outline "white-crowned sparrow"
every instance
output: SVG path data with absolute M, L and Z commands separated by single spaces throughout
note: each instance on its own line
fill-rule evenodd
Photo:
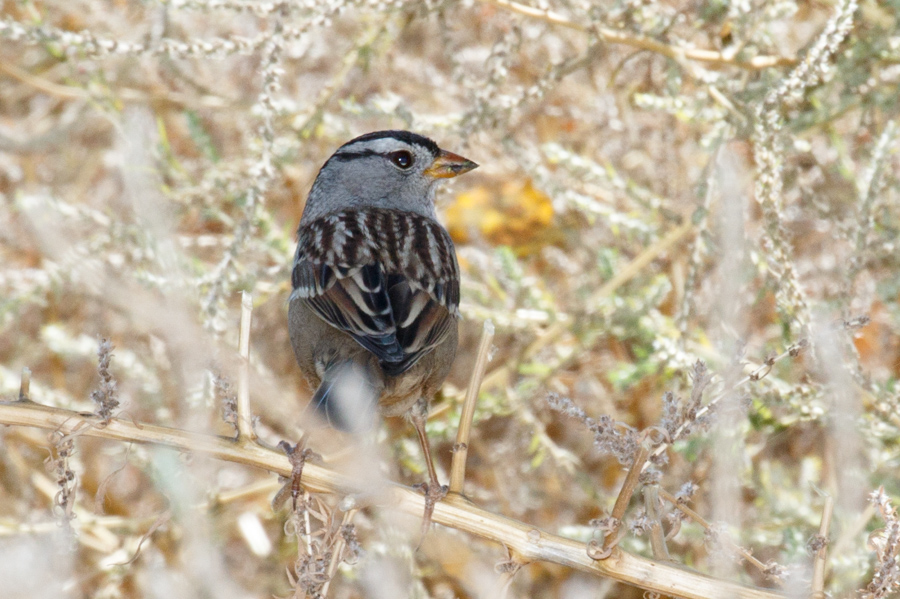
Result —
M 437 222 L 434 201 L 438 181 L 476 169 L 476 163 L 441 149 L 431 139 L 406 131 L 379 131 L 357 137 L 340 147 L 322 167 L 312 187 L 299 226 L 289 309 L 289 332 L 298 363 L 314 391 L 312 403 L 336 428 L 356 430 L 368 427 L 376 407 L 386 416 L 408 414 L 416 429 L 428 467 L 432 495 L 440 490 L 424 427 L 429 402 L 449 372 L 456 351 L 459 292 L 459 271 L 453 243 L 447 231 Z

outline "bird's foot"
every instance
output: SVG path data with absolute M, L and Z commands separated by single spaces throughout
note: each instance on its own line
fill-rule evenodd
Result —
M 433 483 L 425 482 L 415 485 L 415 488 L 423 493 L 425 497 L 425 507 L 423 517 L 421 532 L 421 537 L 417 549 L 424 540 L 431 525 L 433 512 L 437 503 L 443 499 L 448 494 L 449 488 L 447 485 L 442 485 L 434 481 Z
M 303 469 L 307 461 L 322 462 L 322 457 L 312 450 L 306 447 L 306 436 L 304 435 L 296 445 L 292 445 L 286 441 L 279 442 L 278 446 L 287 456 L 291 464 L 292 470 L 290 477 L 280 477 L 285 483 L 272 500 L 273 509 L 278 510 L 290 495 L 292 501 L 292 510 L 297 511 L 298 499 L 302 493 L 302 487 L 301 482 Z

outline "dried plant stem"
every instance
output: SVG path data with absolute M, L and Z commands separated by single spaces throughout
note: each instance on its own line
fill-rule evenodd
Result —
M 695 522 L 708 531 L 712 528 L 711 524 L 699 514 L 679 501 L 676 497 L 672 495 L 662 488 L 659 488 L 659 495 Z M 756 558 L 747 550 L 737 545 L 732 547 L 749 563 L 764 573 L 770 568 L 767 565 Z
M 838 2 L 833 15 L 799 64 L 769 91 L 757 106 L 753 150 L 757 171 L 755 190 L 756 200 L 761 205 L 765 228 L 765 244 L 767 251 L 768 270 L 776 290 L 776 306 L 797 336 L 808 335 L 811 321 L 809 300 L 794 259 L 793 243 L 786 225 L 784 182 L 785 144 L 783 132 L 786 120 L 783 115 L 786 106 L 795 98 L 800 97 L 805 90 L 823 80 L 832 68 L 832 58 L 852 29 L 857 6 L 856 0 L 843 0 Z
M 771 591 L 719 580 L 678 567 L 644 558 L 619 550 L 611 560 L 595 561 L 587 556 L 584 543 L 540 531 L 532 525 L 483 510 L 458 495 L 450 495 L 435 506 L 433 517 L 434 522 L 504 545 L 528 562 L 545 561 L 570 567 L 593 575 L 607 577 L 648 590 L 689 599 L 711 599 L 725 596 L 740 599 L 774 599 L 784 597 Z M 85 436 L 131 442 L 159 444 L 269 471 L 288 477 L 293 469 L 284 453 L 253 444 L 238 444 L 230 439 L 114 418 L 106 422 L 95 416 L 30 403 L 4 402 L 0 404 L 0 424 L 37 427 L 68 434 L 77 429 Z M 351 494 L 362 492 L 355 480 L 315 464 L 306 464 L 303 475 L 304 486 L 312 492 Z M 418 519 L 423 512 L 425 499 L 417 490 L 392 484 L 380 496 L 385 503 Z
M 327 107 L 331 103 L 356 67 L 364 60 L 367 53 L 378 41 L 385 32 L 391 16 L 387 16 L 374 22 L 358 40 L 351 50 L 347 52 L 342 61 L 339 70 L 333 75 L 328 83 L 322 88 L 307 115 L 302 125 L 296 127 L 299 135 L 304 138 L 312 134 L 312 130 L 320 121 Z
M 588 303 L 590 305 L 614 294 L 616 290 L 636 276 L 662 254 L 668 251 L 687 236 L 696 227 L 690 219 L 670 231 L 661 239 L 650 246 L 638 255 L 622 268 L 617 270 L 616 274 L 593 294 Z
M 729 394 L 750 381 L 757 381 L 765 377 L 771 370 L 775 364 L 788 357 L 796 357 L 809 343 L 804 339 L 802 339 L 777 356 L 770 357 L 746 375 L 727 388 L 723 390 L 697 411 L 694 420 L 707 414 L 711 408 Z M 666 451 L 671 442 L 664 442 L 657 446 L 652 453 L 654 457 Z M 691 423 L 686 422 L 677 429 L 673 438 L 677 440 L 686 426 Z
M 195 97 L 175 91 L 168 91 L 158 94 L 151 94 L 125 87 L 116 89 L 116 99 L 125 102 L 141 104 L 152 103 L 167 103 L 180 107 L 190 107 L 223 108 L 230 107 L 234 104 L 222 98 L 210 95 Z M 64 99 L 92 99 L 92 94 L 84 89 L 72 86 L 59 84 L 34 75 L 26 70 L 11 64 L 0 63 L 0 72 L 5 74 L 48 95 Z
M 256 497 L 269 495 L 279 490 L 283 485 L 276 480 L 266 479 L 249 484 L 232 490 L 219 492 L 210 496 L 205 505 L 209 508 L 216 507 Z
M 508 596 L 509 590 L 516 575 L 520 571 L 523 564 L 519 562 L 508 563 L 509 565 L 502 571 L 495 585 L 496 591 L 490 595 L 499 599 L 506 599 Z
M 495 331 L 492 321 L 488 320 L 484 323 L 481 339 L 478 347 L 476 360 L 465 398 L 452 459 L 449 492 L 462 494 L 465 477 L 465 471 L 469 442 L 477 397 L 483 380 Z
M 650 454 L 649 441 L 645 439 L 639 446 L 633 462 L 626 476 L 619 494 L 614 505 L 611 516 L 614 523 L 612 529 L 606 534 L 600 555 L 605 559 L 611 555 L 610 551 L 615 545 L 614 541 L 617 541 L 619 530 L 622 526 L 622 519 L 637 486 L 640 475 Z
M 82 89 L 55 83 L 33 75 L 24 69 L 12 64 L 4 63 L 0 65 L 0 71 L 6 74 L 51 96 L 68 99 L 89 98 L 90 94 L 86 91 Z
M 898 125 L 896 119 L 887 123 L 873 150 L 870 165 L 859 183 L 859 197 L 856 229 L 854 237 L 855 255 L 850 259 L 843 291 L 846 296 L 851 297 L 855 279 L 865 269 L 867 251 L 869 247 L 869 236 L 875 227 L 875 219 L 873 211 L 877 204 L 880 190 L 883 186 L 883 180 L 890 153 L 890 149 L 894 144 L 898 131 Z
M 327 579 L 322 588 L 321 597 L 327 597 L 328 589 L 333 580 L 339 566 L 343 559 L 343 553 L 346 546 L 346 542 L 343 536 L 340 536 L 336 542 L 333 550 L 331 553 L 331 559 L 328 565 L 327 572 Z M 340 529 L 350 524 L 358 509 L 354 508 L 347 511 L 344 515 L 340 527 Z
M 29 368 L 25 367 L 22 372 L 19 395 L 18 398 L 19 401 L 30 401 L 30 391 L 31 371 Z
M 665 534 L 663 530 L 659 510 L 659 485 L 653 484 L 644 486 L 643 493 L 645 510 L 651 522 L 650 535 L 650 540 L 654 558 L 659 560 L 670 561 L 671 559 L 666 543 Z
M 250 405 L 249 360 L 250 334 L 252 311 L 252 299 L 249 293 L 242 292 L 239 346 L 240 359 L 238 377 L 237 418 L 238 439 L 245 442 L 256 440 L 256 435 L 253 429 Z
M 109 529 L 117 527 L 133 529 L 141 524 L 133 520 L 129 521 L 123 518 L 111 519 L 96 515 L 87 508 L 83 506 L 82 501 L 76 498 L 71 510 L 79 524 L 79 533 L 76 537 L 78 543 L 84 547 L 108 553 L 114 551 L 117 547 L 117 543 L 110 541 Z M 59 530 L 59 521 L 46 522 L 47 527 L 43 529 L 42 524 L 17 523 L 13 524 L 4 521 L 0 531 L 0 538 L 17 534 L 30 534 L 51 532 Z M 30 478 L 30 482 L 38 493 L 52 504 L 60 490 L 57 483 L 41 473 L 33 472 Z M 156 517 L 148 519 L 152 522 Z
M 479 0 L 481 1 L 532 18 L 538 19 L 551 24 L 585 32 L 593 31 L 606 42 L 624 45 L 656 53 L 677 60 L 690 60 L 722 66 L 734 66 L 751 70 L 759 70 L 777 66 L 788 66 L 796 63 L 796 59 L 776 56 L 758 56 L 745 60 L 737 58 L 735 54 L 666 44 L 647 37 L 630 35 L 623 31 L 597 26 L 593 27 L 586 23 L 573 21 L 560 14 L 547 9 L 536 8 L 508 0 Z
M 823 599 L 827 596 L 824 591 L 827 551 L 827 540 L 833 513 L 834 504 L 834 500 L 831 495 L 826 496 L 818 536 L 821 542 L 819 547 L 814 556 L 814 566 L 810 598 L 813 599 Z
M 312 536 L 312 530 L 310 514 L 310 510 L 305 508 L 302 512 L 304 523 L 304 528 L 306 532 L 302 536 L 307 554 L 311 555 L 313 553 Z M 302 494 L 303 496 L 303 504 L 307 506 L 310 502 L 310 495 L 308 491 L 304 489 Z

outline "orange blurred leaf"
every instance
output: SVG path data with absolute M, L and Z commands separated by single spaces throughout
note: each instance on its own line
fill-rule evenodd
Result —
M 448 229 L 455 242 L 466 243 L 480 237 L 492 244 L 512 246 L 519 254 L 527 254 L 548 241 L 548 232 L 552 231 L 554 212 L 552 201 L 547 195 L 535 188 L 530 180 L 524 183 L 508 182 L 496 187 L 482 185 L 459 195 L 445 213 Z

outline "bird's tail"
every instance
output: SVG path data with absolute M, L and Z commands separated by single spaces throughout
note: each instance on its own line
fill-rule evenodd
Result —
M 383 385 L 371 368 L 350 360 L 332 363 L 326 368 L 320 384 L 311 401 L 321 416 L 327 420 L 332 427 L 347 431 L 361 431 L 369 429 L 373 426 L 377 404 Z

